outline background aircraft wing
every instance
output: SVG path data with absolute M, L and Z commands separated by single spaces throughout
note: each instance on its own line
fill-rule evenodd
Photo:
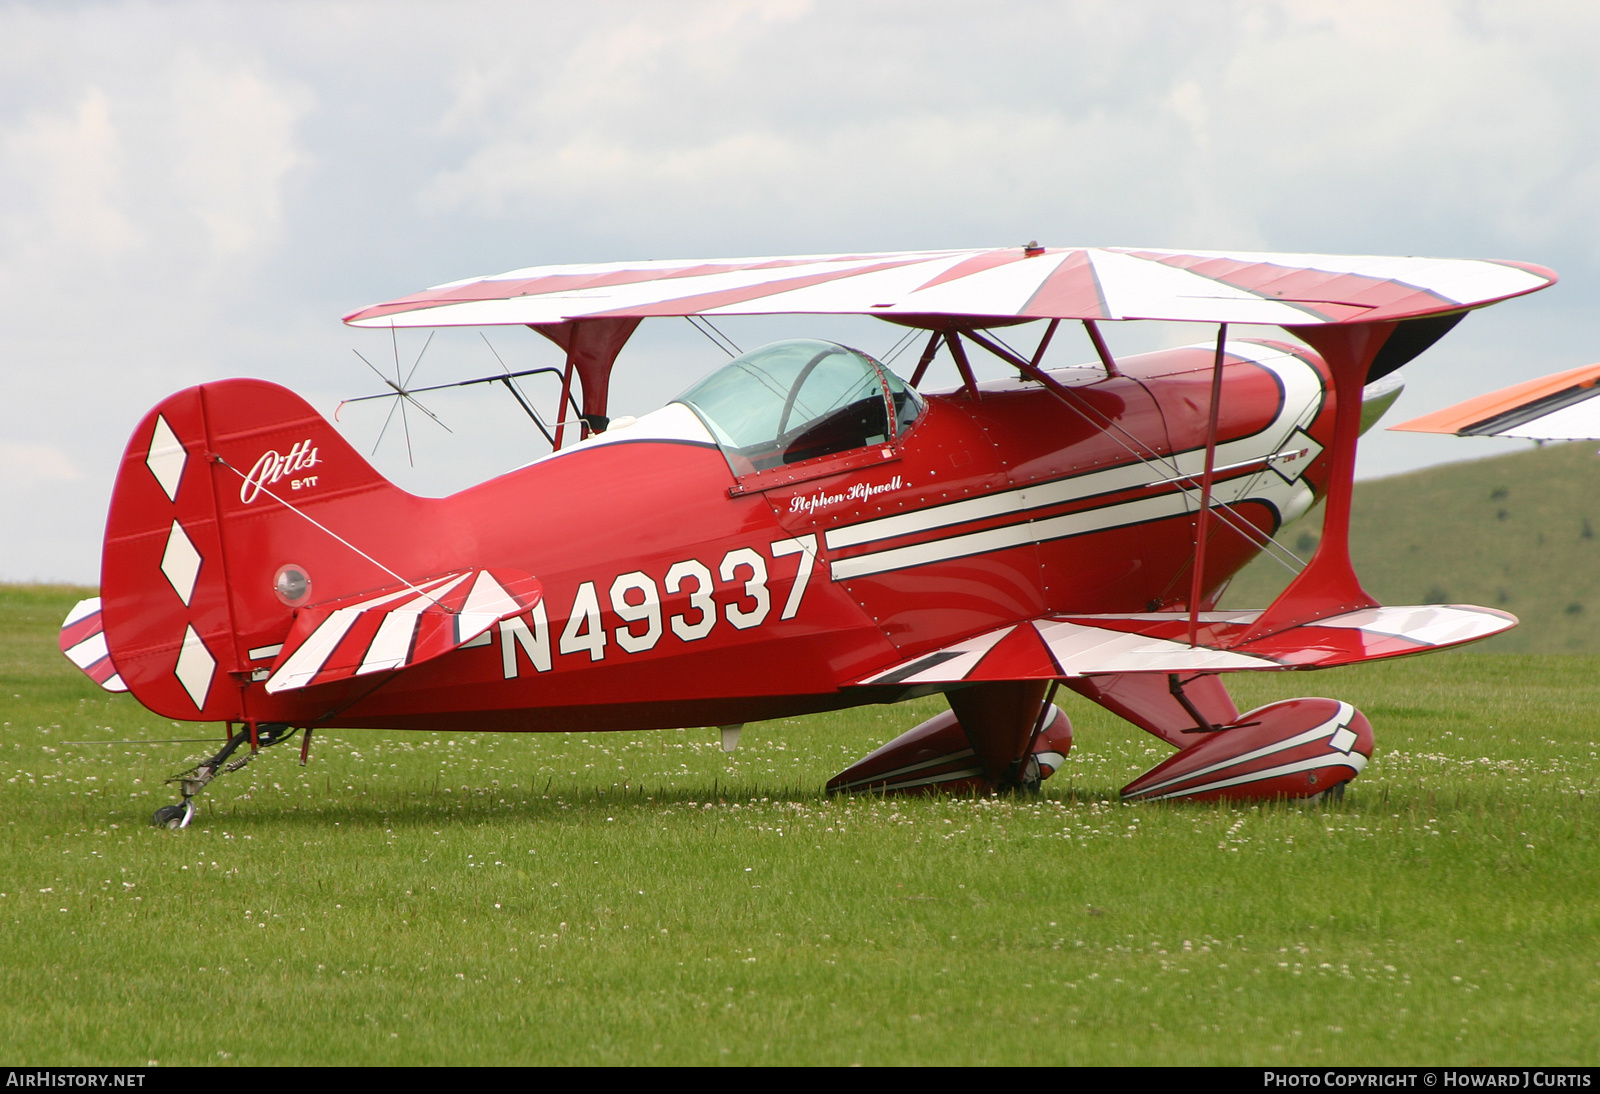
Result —
M 454 282 L 355 311 L 344 322 L 359 327 L 423 327 L 519 324 L 551 325 L 586 319 L 749 314 L 870 314 L 920 327 L 931 316 L 964 316 L 1010 323 L 1035 319 L 1111 320 L 1138 319 L 1303 326 L 1394 320 L 1462 311 L 1544 288 L 1556 279 L 1549 269 L 1525 263 L 1429 258 L 1028 246 L 1013 248 L 542 266 Z
M 911 659 L 853 682 L 857 686 L 1067 678 L 1104 674 L 1217 672 L 1324 668 L 1435 650 L 1485 638 L 1516 625 L 1516 617 L 1493 609 L 1464 605 L 1376 606 L 1338 614 L 1255 638 L 1247 636 L 1260 611 L 1214 611 L 1201 613 L 1196 645 L 1187 643 L 1188 612 L 1123 615 L 1048 615 L 993 631 Z
M 1451 434 L 1461 436 L 1491 436 L 1543 440 L 1600 440 L 1600 384 L 1600 364 L 1592 364 L 1501 389 L 1390 427 L 1394 430 Z

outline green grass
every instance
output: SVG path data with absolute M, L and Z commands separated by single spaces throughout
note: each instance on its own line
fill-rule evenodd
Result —
M 1600 1052 L 1599 714 L 1600 658 L 1453 654 L 1351 670 L 1235 678 L 1242 706 L 1303 693 L 1339 695 L 1365 709 L 1377 729 L 1377 758 L 1337 806 L 1121 806 L 1115 790 L 1167 749 L 1090 705 L 1072 704 L 1079 745 L 1041 798 L 826 800 L 819 787 L 844 764 L 938 708 L 935 700 L 748 727 L 738 752 L 722 754 L 714 730 L 537 737 L 356 732 L 319 734 L 307 768 L 288 746 L 215 783 L 191 830 L 149 829 L 150 811 L 172 798 L 160 781 L 189 763 L 189 746 L 69 746 L 65 741 L 197 735 L 96 689 L 54 651 L 54 631 L 78 590 L 0 587 L 0 991 L 0 1055 L 13 1064 L 562 1063 L 918 1063 L 1593 1064 Z
M 1470 603 L 1500 608 L 1518 615 L 1523 625 L 1472 648 L 1479 653 L 1600 653 L 1600 481 L 1600 463 L 1594 443 L 1557 445 L 1357 483 L 1352 508 L 1351 552 L 1355 567 L 1368 591 L 1385 604 Z M 1263 607 L 1286 584 L 1289 573 L 1269 558 L 1259 557 L 1239 574 L 1223 599 L 1226 607 Z M 1302 558 L 1308 558 L 1320 535 L 1320 508 L 1278 537 Z

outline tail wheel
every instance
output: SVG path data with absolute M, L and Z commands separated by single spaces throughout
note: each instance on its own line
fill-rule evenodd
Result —
M 151 822 L 154 827 L 174 829 L 186 828 L 195 816 L 196 809 L 192 801 L 186 800 L 180 804 L 168 805 L 157 810 L 154 814 Z

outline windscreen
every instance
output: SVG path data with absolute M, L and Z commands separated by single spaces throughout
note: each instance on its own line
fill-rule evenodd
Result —
M 921 405 L 917 395 L 865 354 L 831 342 L 801 339 L 774 343 L 743 354 L 685 392 L 678 400 L 694 408 L 710 427 L 727 454 L 736 473 L 746 473 L 888 441 L 914 419 Z M 892 432 L 888 415 L 893 403 L 897 426 Z

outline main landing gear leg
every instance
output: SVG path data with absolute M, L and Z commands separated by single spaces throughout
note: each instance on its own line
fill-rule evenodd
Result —
M 983 683 L 946 694 L 952 708 L 924 721 L 855 763 L 828 781 L 828 793 L 922 794 L 927 793 L 974 794 L 1038 790 L 1042 781 L 1060 768 L 1072 745 L 1072 725 L 1041 682 Z
M 279 744 L 293 736 L 293 730 L 285 723 L 247 723 L 214 755 L 192 768 L 165 781 L 180 784 L 182 803 L 162 807 L 154 813 L 151 823 L 155 827 L 186 828 L 198 812 L 193 800 L 217 776 L 239 770 L 253 760 L 261 749 Z M 251 750 L 241 757 L 229 762 L 230 757 L 244 744 L 251 744 Z
M 989 786 L 998 791 L 1038 790 L 1039 771 L 1027 772 L 1028 753 L 1041 726 L 1041 715 L 1048 710 L 1049 681 L 982 682 L 947 694 L 947 699 L 982 767 L 984 777 Z

